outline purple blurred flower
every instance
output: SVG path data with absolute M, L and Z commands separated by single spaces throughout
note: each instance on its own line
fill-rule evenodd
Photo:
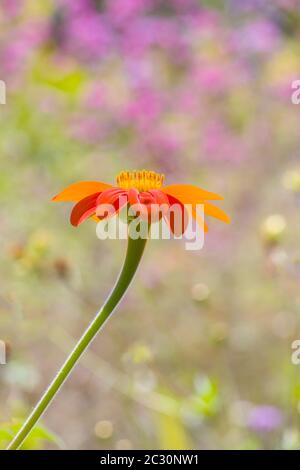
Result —
M 201 32 L 201 35 L 205 36 L 209 33 L 215 32 L 218 28 L 222 27 L 221 26 L 220 19 L 220 15 L 216 11 L 204 9 L 199 9 L 194 14 L 189 16 L 189 25 L 191 29 L 192 27 L 191 33 L 196 32 L 197 34 Z
M 233 37 L 233 44 L 235 48 L 239 50 L 244 52 L 259 53 L 270 53 L 275 49 L 279 42 L 279 32 L 277 28 L 274 24 L 267 20 L 262 19 L 258 19 L 247 24 L 245 26 L 234 32 Z
M 124 111 L 124 117 L 125 121 L 132 123 L 139 127 L 140 131 L 152 125 L 153 121 L 157 119 L 161 113 L 163 108 L 163 98 L 161 94 L 154 90 L 150 88 L 142 88 L 136 92 L 136 96 L 127 106 Z
M 280 80 L 278 80 L 274 83 L 270 83 L 269 90 L 277 97 L 275 98 L 280 98 L 284 104 L 289 105 L 291 97 L 291 85 L 295 79 L 295 75 L 291 75 L 283 75 Z
M 151 84 L 155 78 L 155 72 L 151 63 L 146 57 L 135 58 L 131 57 L 125 57 L 125 61 L 126 69 L 128 80 L 131 86 L 135 89 L 141 89 L 146 86 L 151 86 Z
M 277 0 L 277 6 L 284 8 L 291 8 L 297 9 L 298 6 L 299 8 L 298 0 Z
M 217 94 L 225 91 L 234 84 L 237 78 L 235 74 L 233 74 L 231 68 L 225 65 L 212 63 L 214 64 L 203 64 L 197 67 L 193 72 L 193 76 L 196 88 L 200 87 L 205 93 Z
M 263 7 L 266 2 L 264 1 L 266 0 L 231 0 L 232 8 L 237 9 L 239 9 L 243 11 L 247 11 L 256 10 Z
M 98 59 L 101 58 L 108 53 L 112 46 L 114 41 L 113 33 L 112 32 L 103 16 L 99 14 L 86 12 L 84 13 L 72 16 L 67 22 L 66 32 L 67 42 L 67 49 L 71 52 L 78 56 L 88 60 Z
M 167 173 L 173 172 L 177 165 L 179 154 L 182 149 L 181 141 L 174 135 L 161 131 L 156 130 L 152 130 L 147 133 L 144 137 L 141 146 L 145 148 L 146 154 L 150 155 L 156 164 L 164 171 L 169 172 Z
M 178 12 L 182 12 L 186 13 L 189 12 L 193 12 L 199 10 L 199 4 L 198 0 L 172 0 L 172 5 L 173 3 L 174 9 Z
M 88 13 L 96 12 L 93 4 L 93 0 L 75 0 L 77 1 L 71 0 L 59 0 L 59 5 L 67 9 L 69 13 L 73 14 Z
M 202 141 L 202 149 L 205 157 L 210 161 L 223 161 L 236 162 L 244 158 L 247 155 L 240 139 L 236 136 L 226 127 L 224 123 L 216 119 L 217 120 L 210 121 L 204 129 Z
M 152 3 L 152 0 L 114 0 L 107 3 L 107 13 L 110 21 L 121 27 L 124 22 L 132 21 L 136 17 L 146 13 Z
M 100 142 L 105 136 L 105 131 L 104 126 L 100 123 L 98 118 L 95 116 L 83 117 L 77 116 L 79 117 L 75 117 L 71 123 L 71 129 L 70 133 L 72 137 L 83 142 L 87 144 L 95 144 Z
M 106 95 L 105 88 L 98 84 L 94 86 L 88 91 L 88 92 L 85 98 L 85 105 L 90 109 L 100 109 L 103 111 L 104 107 L 106 104 Z
M 48 27 L 42 23 L 31 22 L 33 23 L 27 23 L 23 28 L 15 29 L 12 36 L 7 36 L 5 41 L 2 45 L 0 53 L 0 59 L 4 72 L 8 74 L 14 74 L 12 78 L 18 78 L 18 74 L 26 63 L 26 61 L 48 37 Z
M 187 113 L 190 115 L 198 115 L 199 109 L 199 100 L 195 100 L 195 92 L 193 87 L 191 87 L 183 86 L 178 95 L 178 99 L 177 103 L 178 109 L 181 113 Z
M 154 46 L 162 48 L 170 51 L 179 54 L 183 45 L 182 42 L 182 36 L 179 32 L 177 23 L 174 20 L 166 18 L 150 17 L 151 16 L 139 18 L 126 25 L 120 38 L 122 48 L 127 55 L 138 56 L 143 54 L 150 48 Z
M 273 431 L 277 429 L 281 426 L 283 420 L 283 416 L 281 410 L 276 407 L 268 405 L 260 405 L 262 406 L 257 406 L 252 409 L 249 414 L 248 421 L 248 427 L 257 432 L 269 432 Z

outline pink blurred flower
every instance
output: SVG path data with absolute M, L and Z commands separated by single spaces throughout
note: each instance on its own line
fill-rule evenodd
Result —
M 10 74 L 20 72 L 22 67 L 26 64 L 26 60 L 34 54 L 38 48 L 48 37 L 48 29 L 46 25 L 41 23 L 31 22 L 33 23 L 26 23 L 22 28 L 14 30 L 13 36 L 7 36 L 5 43 L 3 43 L 0 54 L 1 63 L 5 73 Z M 17 78 L 17 74 L 13 76 Z
M 203 9 L 199 8 L 192 15 L 188 15 L 189 25 L 191 29 L 191 33 L 198 33 L 206 37 L 208 33 L 215 32 L 222 27 L 220 23 L 220 15 L 216 11 L 207 9 Z
M 245 151 L 241 144 L 241 140 L 226 128 L 225 124 L 218 120 L 215 120 L 208 123 L 208 125 L 204 128 L 202 141 L 201 145 L 204 156 L 210 161 L 224 161 L 235 162 L 239 161 L 245 157 Z
M 67 22 L 66 28 L 67 48 L 69 51 L 82 58 L 89 60 L 98 59 L 108 54 L 113 44 L 114 40 L 112 32 L 103 16 L 99 14 L 91 13 L 84 13 L 72 16 Z
M 186 86 L 182 86 L 183 89 L 179 91 L 178 95 L 177 104 L 177 109 L 181 111 L 179 112 L 192 114 L 197 115 L 199 111 L 199 99 L 195 99 L 195 91 L 194 87 Z
M 144 147 L 147 154 L 150 154 L 153 159 L 160 167 L 164 171 L 172 172 L 177 166 L 178 157 L 182 147 L 180 140 L 176 135 L 172 135 L 168 133 L 161 131 L 153 130 L 143 136 L 141 144 Z
M 75 0 L 77 1 L 71 0 L 58 0 L 60 6 L 67 9 L 69 13 L 74 14 L 86 13 L 90 13 L 95 12 L 95 9 L 93 0 Z
M 161 113 L 163 109 L 163 96 L 155 90 L 148 88 L 142 88 L 135 93 L 135 96 L 131 102 L 127 106 L 124 111 L 124 119 L 130 123 L 133 123 L 138 126 L 140 130 L 147 128 L 158 118 Z
M 179 32 L 177 22 L 168 18 L 149 17 L 151 16 L 139 18 L 126 25 L 120 38 L 122 50 L 129 55 L 141 55 L 145 53 L 147 49 L 154 46 L 178 53 L 179 54 L 182 47 L 182 36 Z
M 100 139 L 104 139 L 105 133 L 103 126 L 99 121 L 98 117 L 94 116 L 88 116 L 83 117 L 79 116 L 74 118 L 71 124 L 71 133 L 72 137 L 81 141 L 88 144 L 95 144 L 100 142 Z
M 228 65 L 217 64 L 213 64 L 203 64 L 197 67 L 193 72 L 193 76 L 196 88 L 200 87 L 204 93 L 217 94 L 224 91 L 233 85 L 237 78 L 232 72 L 232 70 Z
M 24 0 L 2 0 L 2 4 L 1 7 L 4 11 L 7 16 L 12 18 L 18 15 L 21 11 L 24 5 Z
M 126 66 L 126 70 L 129 83 L 135 89 L 141 89 L 144 87 L 151 86 L 151 84 L 155 78 L 155 72 L 153 66 L 147 57 L 140 57 L 138 58 L 126 56 L 124 60 Z
M 235 48 L 239 50 L 244 52 L 259 53 L 269 53 L 273 51 L 278 44 L 280 39 L 279 32 L 274 23 L 264 19 L 258 19 L 247 24 L 238 30 L 234 32 L 233 37 L 233 43 Z
M 270 83 L 269 88 L 271 91 L 275 96 L 280 98 L 283 102 L 289 106 L 290 106 L 292 92 L 295 90 L 291 88 L 291 85 L 295 79 L 295 75 L 284 75 L 281 79 L 275 83 Z
M 107 3 L 107 13 L 110 21 L 119 26 L 121 26 L 126 22 L 131 21 L 136 17 L 146 13 L 151 6 L 153 0 L 114 0 Z
M 103 111 L 103 108 L 106 104 L 106 95 L 104 87 L 100 85 L 94 85 L 90 90 L 89 89 L 85 98 L 85 104 L 88 108 L 92 109 L 96 109 L 101 108 Z

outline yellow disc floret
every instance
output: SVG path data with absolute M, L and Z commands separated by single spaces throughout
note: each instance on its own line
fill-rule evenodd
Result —
M 142 170 L 140 171 L 131 171 L 133 172 L 125 171 L 121 172 L 116 178 L 117 183 L 120 188 L 128 190 L 135 187 L 139 192 L 152 190 L 161 188 L 163 184 L 165 178 L 163 174 L 159 174 L 152 171 Z

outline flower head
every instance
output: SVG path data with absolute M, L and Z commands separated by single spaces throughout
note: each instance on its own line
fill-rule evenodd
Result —
M 204 208 L 204 214 L 214 217 L 229 224 L 230 219 L 220 208 L 210 203 L 209 200 L 223 200 L 222 196 L 191 185 L 177 184 L 163 186 L 165 176 L 151 171 L 141 170 L 143 171 L 122 171 L 116 178 L 117 185 L 113 186 L 102 182 L 86 181 L 75 183 L 69 186 L 53 198 L 54 201 L 72 201 L 76 203 L 72 210 L 70 220 L 72 225 L 77 226 L 87 219 L 92 218 L 98 221 L 118 213 L 124 206 L 134 206 L 138 209 L 141 216 L 148 216 L 159 209 L 160 218 L 163 216 L 174 234 L 175 232 L 174 218 L 170 214 L 169 209 L 176 205 L 181 213 L 183 222 L 179 231 L 184 234 L 187 221 L 190 215 L 196 220 L 202 230 L 207 231 L 207 225 L 197 211 L 196 206 L 201 204 Z M 110 213 L 103 211 L 103 207 L 109 205 L 114 209 Z

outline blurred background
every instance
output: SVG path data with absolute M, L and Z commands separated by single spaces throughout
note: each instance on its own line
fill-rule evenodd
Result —
M 66 185 L 79 180 L 99 180 L 113 182 L 116 174 L 123 169 L 149 169 L 166 174 L 166 181 L 195 184 L 226 196 L 221 206 L 233 217 L 230 227 L 212 219 L 204 250 L 189 253 L 180 241 L 152 241 L 147 248 L 140 270 L 124 302 L 89 349 L 38 427 L 25 444 L 25 448 L 118 449 L 292 449 L 300 447 L 300 366 L 291 364 L 292 342 L 300 337 L 300 253 L 299 249 L 300 165 L 300 107 L 291 103 L 291 82 L 300 78 L 300 6 L 298 0 L 109 0 L 2 0 L 0 10 L 0 79 L 6 82 L 6 105 L 0 105 L 0 186 L 1 208 L 0 233 L 0 340 L 7 342 L 8 364 L 0 366 L 0 441 L 2 449 L 33 406 L 109 292 L 124 258 L 125 241 L 98 241 L 92 221 L 75 230 L 68 222 L 70 204 L 53 205 L 49 199 Z

